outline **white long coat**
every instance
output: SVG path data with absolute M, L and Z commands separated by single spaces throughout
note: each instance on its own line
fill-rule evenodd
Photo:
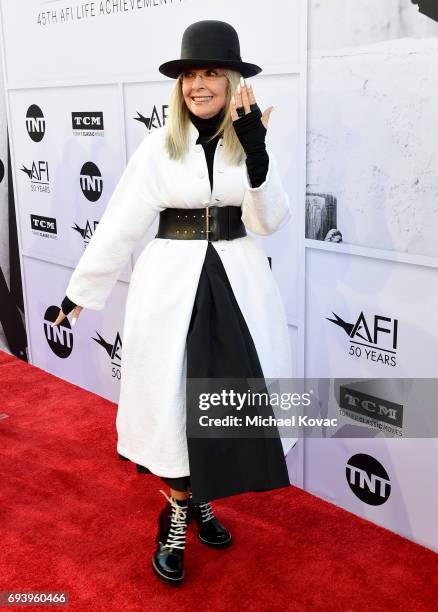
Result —
M 136 261 L 129 285 L 123 330 L 122 375 L 116 425 L 118 436 L 117 452 L 148 468 L 157 476 L 178 477 L 190 474 L 187 448 L 185 402 L 186 338 L 199 279 L 208 244 L 206 240 L 178 240 L 153 238 L 145 247 Z M 184 162 L 169 159 L 164 147 L 165 126 L 146 135 L 130 160 L 116 187 L 99 224 L 70 279 L 65 293 L 71 300 L 85 308 L 97 310 L 103 309 L 107 299 L 130 255 L 160 211 L 166 208 L 199 208 L 207 206 L 242 205 L 242 222 L 255 234 L 271 234 L 286 223 L 291 214 L 288 197 L 283 188 L 272 152 L 268 148 L 269 166 L 265 182 L 257 188 L 251 188 L 244 161 L 240 166 L 230 166 L 224 161 L 222 139 L 218 141 L 213 164 L 213 193 L 210 187 L 207 165 L 202 145 L 196 143 L 199 131 L 190 123 L 190 147 Z M 254 342 L 265 378 L 290 377 L 292 368 L 287 324 L 282 300 L 266 256 L 250 235 L 233 240 L 211 242 L 219 255 Z

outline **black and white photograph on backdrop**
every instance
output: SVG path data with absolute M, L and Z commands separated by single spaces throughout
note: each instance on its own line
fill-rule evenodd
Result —
M 255 612 L 273 610 L 435 610 L 438 597 L 438 497 L 432 484 L 437 480 L 438 422 L 436 415 L 438 332 L 438 158 L 434 130 L 438 89 L 438 4 L 433 0 L 278 0 L 268 4 L 209 0 L 0 0 L 1 72 L 0 205 L 0 471 L 2 477 L 0 527 L 0 607 L 147 612 L 211 609 L 231 612 L 241 605 Z

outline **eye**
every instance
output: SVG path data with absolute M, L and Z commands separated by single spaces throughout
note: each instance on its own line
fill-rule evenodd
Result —
M 192 78 L 194 77 L 194 73 L 191 71 L 187 71 L 182 73 L 183 78 Z
M 206 74 L 209 76 L 217 76 L 217 74 L 218 74 L 216 70 L 210 69 L 206 71 Z

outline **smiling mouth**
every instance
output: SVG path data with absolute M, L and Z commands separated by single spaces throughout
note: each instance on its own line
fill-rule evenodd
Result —
M 212 96 L 195 96 L 190 98 L 195 102 L 205 102 L 209 101 L 214 97 Z

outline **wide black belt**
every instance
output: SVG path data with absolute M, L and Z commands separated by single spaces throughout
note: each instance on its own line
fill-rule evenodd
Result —
M 210 241 L 231 240 L 248 235 L 241 219 L 242 210 L 240 206 L 208 206 L 204 208 L 188 209 L 167 208 L 160 212 L 158 231 L 154 238 L 165 238 L 189 240 L 206 240 Z

